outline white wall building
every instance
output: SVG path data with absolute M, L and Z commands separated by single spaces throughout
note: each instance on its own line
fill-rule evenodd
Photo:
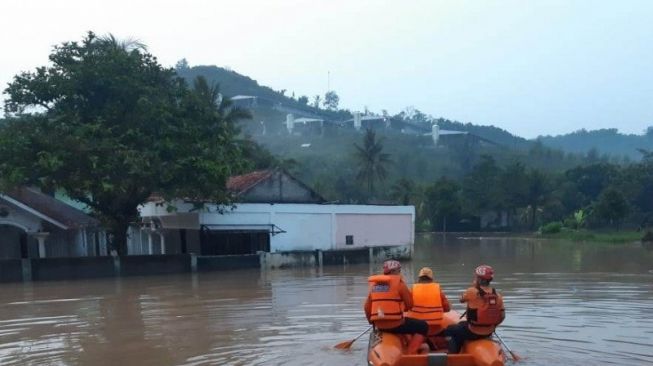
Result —
M 246 175 L 230 178 L 228 185 L 239 202 L 233 208 L 207 205 L 201 210 L 194 210 L 193 204 L 180 201 L 172 202 L 177 211 L 169 212 L 164 202 L 150 202 L 142 206 L 140 212 L 146 230 L 134 233 L 129 254 L 157 254 L 196 253 L 202 255 L 253 254 L 259 251 L 274 252 L 351 249 L 370 247 L 387 247 L 394 246 L 411 247 L 414 241 L 415 211 L 413 206 L 356 205 L 325 204 L 321 196 L 283 170 L 253 172 Z M 147 237 L 143 241 L 143 231 Z
M 207 206 L 203 212 L 188 213 L 192 205 L 181 203 L 177 203 L 178 212 L 170 213 L 162 206 L 150 203 L 142 207 L 141 214 L 145 221 L 155 221 L 159 231 L 168 231 L 170 235 L 164 236 L 177 236 L 171 232 L 181 229 L 189 230 L 210 231 L 227 234 L 259 233 L 269 238 L 269 248 L 258 247 L 270 252 L 305 250 L 328 250 L 382 246 L 411 246 L 414 241 L 414 226 L 415 212 L 413 206 L 336 205 L 284 203 L 280 204 L 250 203 L 238 204 L 235 209 L 220 213 L 216 206 Z M 204 237 L 199 241 L 199 247 L 189 249 L 198 253 L 209 252 L 204 248 L 214 244 L 201 242 L 208 239 Z M 167 246 L 166 253 L 177 252 L 178 248 Z

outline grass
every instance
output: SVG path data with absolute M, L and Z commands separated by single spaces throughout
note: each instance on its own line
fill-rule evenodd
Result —
M 614 230 L 608 231 L 600 230 L 602 231 L 586 230 L 564 230 L 560 232 L 551 234 L 541 234 L 539 237 L 551 239 L 561 239 L 575 241 L 587 241 L 609 243 L 629 243 L 641 240 L 644 234 L 642 232 L 627 230 L 618 231 Z

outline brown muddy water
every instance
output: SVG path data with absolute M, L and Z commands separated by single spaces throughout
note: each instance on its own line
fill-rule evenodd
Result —
M 357 342 L 349 353 L 331 349 L 334 344 L 351 338 L 367 327 L 361 307 L 366 291 L 366 277 L 377 269 L 366 265 L 304 269 L 257 271 L 232 271 L 207 274 L 0 285 L 0 365 L 365 365 L 366 336 Z M 505 296 L 508 318 L 499 331 L 513 350 L 526 359 L 521 365 L 653 365 L 653 251 L 638 244 L 626 245 L 584 244 L 520 239 L 443 237 L 439 235 L 418 236 L 414 261 L 404 264 L 407 279 L 423 265 L 431 265 L 449 297 L 454 300 L 470 282 L 472 269 L 479 263 L 490 263 L 497 271 L 496 286 Z

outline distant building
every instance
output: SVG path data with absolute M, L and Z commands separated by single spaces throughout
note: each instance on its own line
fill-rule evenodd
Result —
M 287 114 L 286 119 L 286 127 L 289 134 L 312 135 L 318 135 L 322 134 L 324 125 L 324 119 L 303 117 L 297 118 L 292 114 Z
M 389 127 L 390 123 L 390 119 L 388 117 L 371 115 L 363 115 L 359 112 L 354 112 L 353 118 L 342 122 L 342 125 L 346 127 L 353 128 L 357 130 L 376 129 L 381 129 Z
M 252 108 L 258 106 L 258 97 L 254 96 L 242 95 L 237 95 L 235 96 L 229 98 L 229 99 L 232 103 L 233 106 L 244 108 Z

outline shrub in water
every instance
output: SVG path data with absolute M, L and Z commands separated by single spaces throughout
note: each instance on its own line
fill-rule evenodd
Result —
M 543 234 L 553 234 L 558 233 L 561 231 L 562 227 L 563 226 L 561 222 L 551 222 L 544 225 L 540 228 L 540 232 Z

